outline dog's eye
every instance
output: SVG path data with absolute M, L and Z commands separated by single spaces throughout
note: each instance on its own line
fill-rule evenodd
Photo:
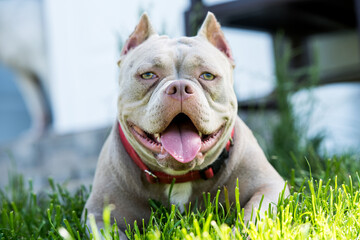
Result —
M 148 72 L 144 73 L 140 75 L 142 79 L 148 80 L 157 78 L 157 75 L 151 72 Z
M 201 79 L 209 81 L 215 79 L 215 76 L 212 74 L 208 72 L 205 72 L 201 74 L 200 77 Z

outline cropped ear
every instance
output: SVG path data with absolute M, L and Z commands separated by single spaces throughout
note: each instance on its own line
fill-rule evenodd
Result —
M 139 22 L 134 31 L 129 37 L 125 43 L 121 52 L 121 56 L 125 55 L 132 49 L 133 49 L 142 43 L 146 40 L 152 35 L 156 34 L 156 33 L 151 25 L 150 21 L 147 14 L 143 13 Z
M 232 65 L 234 65 L 234 61 L 229 44 L 228 44 L 222 31 L 220 25 L 217 20 L 213 13 L 209 12 L 208 12 L 206 17 L 197 35 L 206 39 L 218 49 L 226 55 L 230 61 Z

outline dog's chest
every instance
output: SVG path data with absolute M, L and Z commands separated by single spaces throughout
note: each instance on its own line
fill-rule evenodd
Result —
M 192 183 L 190 182 L 186 182 L 188 183 L 182 183 L 174 184 L 172 188 L 172 190 L 170 184 L 166 185 L 164 193 L 166 197 L 169 197 L 170 195 L 170 203 L 179 206 L 180 210 L 183 210 L 183 205 L 187 203 L 188 203 L 190 197 L 192 193 Z M 171 193 L 169 195 L 169 191 L 171 190 Z

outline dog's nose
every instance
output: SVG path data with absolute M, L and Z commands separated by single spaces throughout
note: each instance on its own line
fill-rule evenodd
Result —
M 174 99 L 179 101 L 183 101 L 187 99 L 193 95 L 194 93 L 194 91 L 192 87 L 187 80 L 179 80 L 175 81 L 168 86 L 165 91 L 166 94 Z

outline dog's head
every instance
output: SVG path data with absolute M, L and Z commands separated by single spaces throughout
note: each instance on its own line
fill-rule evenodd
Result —
M 128 140 L 141 158 L 149 167 L 172 174 L 181 174 L 193 169 L 201 169 L 215 161 L 225 146 L 230 136 L 237 114 L 237 102 L 233 87 L 233 61 L 230 49 L 217 21 L 212 12 L 208 14 L 196 37 L 183 37 L 175 39 L 171 39 L 166 36 L 159 36 L 153 29 L 146 14 L 143 15 L 135 30 L 124 45 L 119 63 L 120 71 L 118 107 L 118 119 Z

